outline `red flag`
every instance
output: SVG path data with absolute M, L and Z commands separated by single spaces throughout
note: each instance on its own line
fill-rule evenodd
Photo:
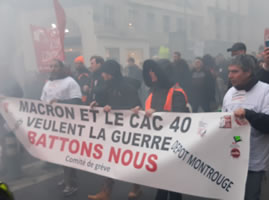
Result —
M 61 43 L 58 29 L 45 28 L 37 26 L 31 25 L 30 28 L 31 28 L 33 43 L 36 55 L 37 66 L 38 66 L 40 72 L 49 72 L 50 70 L 50 65 L 52 60 L 56 58 L 57 59 L 64 61 L 64 52 Z
M 54 6 L 57 22 L 57 27 L 59 31 L 60 39 L 62 48 L 62 52 L 64 56 L 64 39 L 65 35 L 66 21 L 66 17 L 64 9 L 63 9 L 58 0 L 53 0 L 54 2 Z

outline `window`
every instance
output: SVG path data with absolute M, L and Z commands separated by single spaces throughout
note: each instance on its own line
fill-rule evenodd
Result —
M 106 59 L 113 59 L 119 62 L 120 62 L 120 49 L 118 48 L 107 48 L 105 49 L 106 55 Z
M 216 39 L 219 40 L 221 39 L 221 19 L 219 15 L 218 14 L 215 16 L 216 30 Z
M 111 6 L 105 6 L 104 9 L 104 24 L 107 25 L 114 25 L 114 8 Z
M 155 25 L 155 15 L 152 13 L 148 13 L 147 16 L 147 21 L 146 25 L 147 27 L 146 28 L 150 31 L 154 31 Z
M 163 16 L 163 31 L 166 32 L 170 32 L 170 17 L 168 16 Z
M 176 32 L 180 32 L 184 30 L 184 23 L 182 18 L 177 18 L 177 22 L 175 23 L 177 23 Z

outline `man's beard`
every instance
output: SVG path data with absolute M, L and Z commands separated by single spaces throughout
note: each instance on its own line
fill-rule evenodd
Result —
M 51 72 L 50 74 L 50 78 L 49 79 L 53 81 L 54 80 L 62 79 L 66 77 L 66 75 L 63 70 L 61 70 L 57 72 Z

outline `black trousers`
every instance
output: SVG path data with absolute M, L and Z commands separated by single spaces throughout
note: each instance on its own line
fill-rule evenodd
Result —
M 248 171 L 248 173 L 246 185 L 245 196 L 245 200 L 260 200 L 261 192 L 261 190 L 262 180 L 265 174 L 265 171 L 253 172 L 255 171 Z

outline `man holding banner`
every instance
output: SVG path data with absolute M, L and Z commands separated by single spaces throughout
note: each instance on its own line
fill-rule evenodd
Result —
M 82 96 L 81 92 L 80 87 L 72 77 L 67 76 L 64 64 L 59 60 L 54 59 L 51 65 L 51 69 L 50 78 L 43 88 L 42 93 L 41 100 L 47 103 L 55 103 L 76 104 L 81 104 L 81 96 Z M 66 196 L 74 194 L 77 190 L 77 186 L 75 178 L 76 174 L 75 169 L 64 167 L 64 180 L 59 183 L 58 186 L 64 185 L 65 187 L 63 191 Z
M 234 111 L 235 116 L 239 125 L 243 125 L 244 121 L 241 120 L 246 118 L 252 126 L 250 142 L 250 155 L 248 173 L 245 195 L 245 200 L 260 200 L 262 178 L 269 167 L 269 127 L 268 123 L 269 117 L 269 85 L 261 82 L 254 76 L 255 62 L 252 56 L 248 55 L 240 55 L 233 59 L 229 67 L 229 78 L 233 86 L 233 87 L 229 89 L 224 98 L 223 105 L 223 112 L 229 112 Z
M 99 106 L 104 107 L 104 112 L 109 112 L 113 109 L 130 109 L 141 105 L 138 94 L 136 89 L 129 85 L 127 81 L 125 81 L 121 73 L 120 68 L 121 70 L 120 64 L 113 60 L 107 60 L 102 66 L 102 75 L 104 82 L 104 88 L 102 92 L 103 98 L 104 101 L 100 102 L 94 102 L 91 104 L 92 106 L 95 104 Z M 97 200 L 106 200 L 110 199 L 110 198 L 114 184 L 114 179 L 106 178 L 102 188 L 101 192 L 95 195 L 88 195 L 88 199 Z M 134 190 L 138 190 L 141 195 L 140 187 L 134 184 Z M 128 195 L 130 196 L 131 193 L 131 197 L 134 196 L 132 192 Z
M 143 75 L 145 83 L 149 87 L 151 92 L 147 98 L 145 107 L 146 115 L 151 116 L 152 113 L 157 111 L 160 112 L 188 112 L 187 104 L 188 100 L 187 96 L 184 90 L 178 87 L 172 86 L 175 84 L 168 79 L 172 74 L 172 65 L 169 60 L 162 59 L 157 63 L 153 60 L 148 60 L 144 62 L 143 69 Z M 181 194 L 179 193 L 158 189 L 157 194 L 155 200 L 167 200 L 169 195 L 169 200 L 181 200 L 182 198 Z

